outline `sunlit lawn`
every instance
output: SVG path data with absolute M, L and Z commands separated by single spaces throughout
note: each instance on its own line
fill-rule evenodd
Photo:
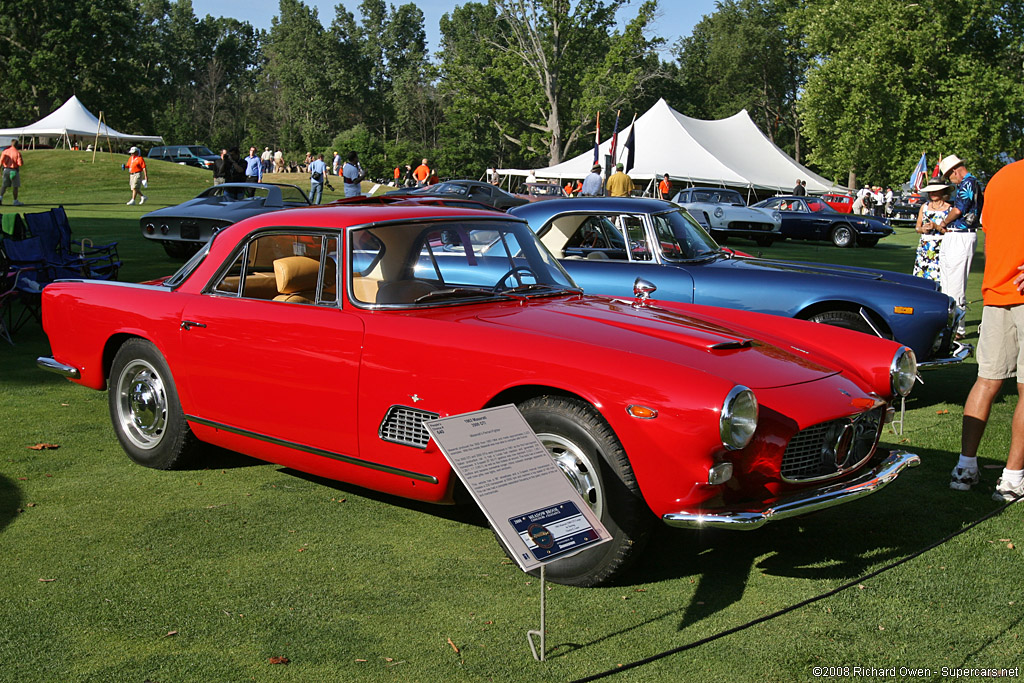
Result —
M 975 376 L 975 363 L 927 372 L 909 401 L 904 434 L 886 433 L 888 444 L 920 453 L 924 463 L 880 494 L 849 505 L 746 533 L 659 531 L 636 570 L 620 585 L 596 590 L 548 586 L 548 662 L 538 664 L 531 656 L 524 633 L 539 626 L 538 583 L 508 562 L 478 513 L 471 509 L 424 507 L 224 453 L 197 471 L 163 472 L 135 466 L 122 454 L 109 423 L 105 396 L 35 369 L 34 359 L 48 352 L 45 336 L 32 322 L 15 335 L 16 346 L 0 347 L 0 681 L 313 681 L 568 680 L 601 672 L 742 624 L 841 585 L 923 548 L 998 507 L 989 497 L 1009 443 L 1009 417 L 1017 399 L 1008 392 L 997 404 L 981 452 L 983 485 L 967 494 L 946 487 L 959 442 L 960 407 Z M 1024 505 L 1018 505 L 922 556 L 849 590 L 726 638 L 614 676 L 629 681 L 811 681 L 814 666 L 932 669 L 930 680 L 940 680 L 941 667 L 1009 667 L 1022 665 Z M 179 265 L 139 235 L 138 217 L 148 209 L 180 202 L 207 186 L 208 172 L 153 162 L 147 206 L 129 207 L 121 156 L 91 164 L 87 154 L 28 152 L 22 198 L 29 212 L 64 203 L 77 236 L 119 241 L 124 280 L 141 280 L 170 272 Z M 909 230 L 872 249 L 840 250 L 825 244 L 782 244 L 763 251 L 766 255 L 910 270 L 915 239 Z M 978 301 L 982 259 L 979 252 L 968 298 Z M 971 336 L 981 311 L 979 301 L 969 310 Z M 736 240 L 734 247 L 756 252 L 754 244 Z M 60 447 L 33 451 L 37 443 Z

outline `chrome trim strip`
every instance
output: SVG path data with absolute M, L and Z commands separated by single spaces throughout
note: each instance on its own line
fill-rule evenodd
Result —
M 684 528 L 720 528 L 736 530 L 750 530 L 758 528 L 766 523 L 805 514 L 851 501 L 878 491 L 892 481 L 908 467 L 915 467 L 920 464 L 919 456 L 903 451 L 892 451 L 884 461 L 872 470 L 850 481 L 807 491 L 777 502 L 761 510 L 749 511 L 721 511 L 695 512 L 683 511 L 664 514 L 661 520 L 670 526 Z
M 191 415 L 186 415 L 186 420 L 216 429 L 312 454 L 337 460 L 345 463 L 433 484 L 439 484 L 438 479 L 432 475 L 423 474 L 347 456 L 329 451 L 288 441 L 246 430 L 225 425 Z
M 70 379 L 80 379 L 81 375 L 80 370 L 76 367 L 57 362 L 51 357 L 38 357 L 36 361 L 37 367 L 44 370 L 49 371 Z
M 949 357 L 929 360 L 918 363 L 918 368 L 927 367 L 939 367 L 949 365 L 957 364 L 962 362 L 973 353 L 973 346 L 970 344 L 965 344 L 954 340 L 954 349 Z

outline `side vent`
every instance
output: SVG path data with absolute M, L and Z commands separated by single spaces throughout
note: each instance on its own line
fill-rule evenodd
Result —
M 379 428 L 379 437 L 384 441 L 422 449 L 426 447 L 431 437 L 423 425 L 423 421 L 438 418 L 438 414 L 406 406 L 394 405 L 389 408 Z

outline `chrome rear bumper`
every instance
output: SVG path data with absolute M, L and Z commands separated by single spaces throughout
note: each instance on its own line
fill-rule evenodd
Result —
M 56 361 L 50 357 L 38 357 L 36 362 L 38 367 L 44 370 L 50 371 L 67 378 L 74 379 L 80 379 L 81 375 L 79 369 Z
M 738 530 L 749 530 L 758 528 L 766 523 L 809 513 L 851 501 L 878 491 L 896 478 L 904 469 L 920 465 L 920 456 L 902 451 L 894 451 L 877 466 L 853 480 L 809 490 L 788 498 L 777 501 L 773 504 L 760 510 L 728 511 L 730 510 L 696 512 L 682 511 L 663 515 L 662 520 L 670 526 L 685 528 L 722 528 Z

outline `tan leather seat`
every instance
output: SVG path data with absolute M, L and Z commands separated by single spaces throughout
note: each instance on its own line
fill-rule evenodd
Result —
M 317 281 L 319 274 L 319 261 L 302 255 L 276 259 L 273 263 L 277 289 L 281 293 L 273 300 L 301 303 L 315 303 Z

